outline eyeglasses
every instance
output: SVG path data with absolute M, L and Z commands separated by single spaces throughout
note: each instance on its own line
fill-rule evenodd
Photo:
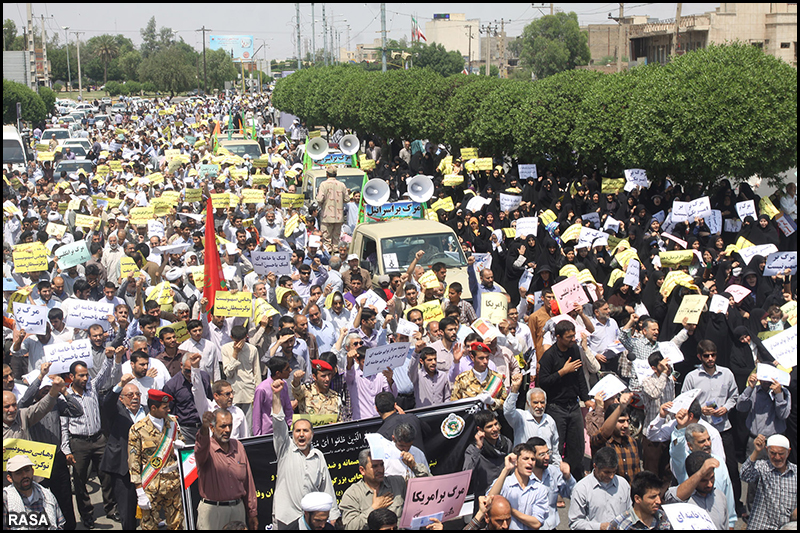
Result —
M 712 357 L 712 356 L 716 357 L 717 353 L 713 352 L 709 352 L 711 353 L 705 353 L 701 354 L 702 359 L 703 358 Z
M 354 346 L 361 346 L 363 345 L 363 341 L 353 341 L 352 344 Z

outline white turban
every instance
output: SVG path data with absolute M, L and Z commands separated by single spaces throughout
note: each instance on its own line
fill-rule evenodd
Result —
M 322 492 L 312 492 L 303 497 L 301 501 L 301 507 L 304 512 L 319 512 L 330 511 L 333 505 L 334 500 L 329 494 Z
M 784 435 L 776 434 L 771 436 L 767 440 L 767 447 L 774 446 L 782 447 L 790 450 L 790 444 L 788 439 Z

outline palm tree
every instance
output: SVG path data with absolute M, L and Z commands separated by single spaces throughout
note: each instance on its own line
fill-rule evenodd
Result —
M 104 66 L 104 84 L 107 84 L 107 75 L 108 65 L 119 53 L 119 48 L 115 38 L 111 35 L 106 34 L 96 37 L 94 51 L 95 55 L 101 60 Z

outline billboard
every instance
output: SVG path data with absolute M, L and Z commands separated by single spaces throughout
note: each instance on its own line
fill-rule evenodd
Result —
M 232 57 L 233 61 L 252 61 L 254 53 L 254 40 L 252 35 L 210 35 L 209 48 L 213 50 L 223 49 Z

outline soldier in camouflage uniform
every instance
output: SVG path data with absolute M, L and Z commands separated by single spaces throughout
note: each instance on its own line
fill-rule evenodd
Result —
M 343 403 L 338 393 L 329 388 L 334 371 L 332 366 L 324 360 L 314 359 L 312 363 L 313 383 L 302 385 L 301 381 L 305 374 L 301 370 L 295 371 L 292 383 L 292 397 L 298 401 L 296 412 L 300 414 L 315 414 L 336 415 L 335 423 L 343 420 L 341 414 Z
M 142 530 L 158 530 L 159 510 L 164 509 L 168 529 L 175 530 L 183 528 L 183 516 L 180 489 L 181 482 L 177 459 L 173 449 L 183 447 L 183 437 L 176 418 L 168 414 L 170 410 L 169 403 L 173 398 L 168 394 L 151 388 L 148 392 L 148 401 L 149 415 L 132 426 L 129 432 L 129 453 L 128 460 L 131 482 L 135 485 L 139 507 L 142 509 Z
M 473 368 L 460 373 L 456 378 L 452 388 L 451 400 L 456 401 L 464 398 L 477 397 L 493 410 L 502 409 L 507 392 L 503 384 L 503 375 L 493 370 L 488 367 L 489 357 L 492 351 L 487 345 L 481 342 L 472 342 L 469 346 L 469 356 L 472 362 Z

